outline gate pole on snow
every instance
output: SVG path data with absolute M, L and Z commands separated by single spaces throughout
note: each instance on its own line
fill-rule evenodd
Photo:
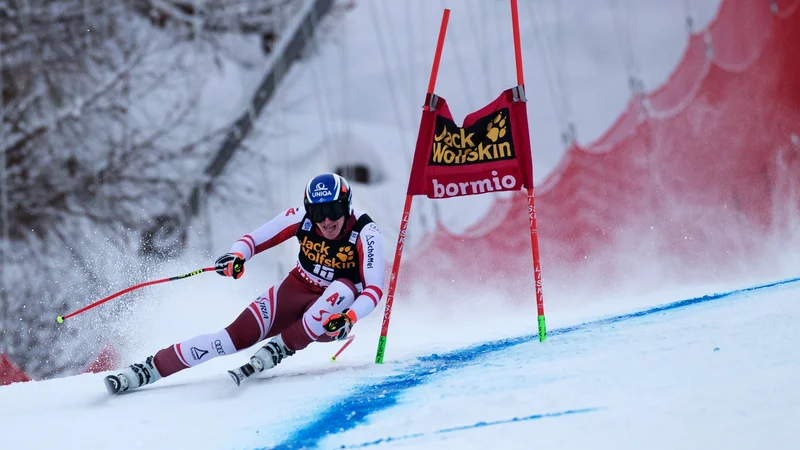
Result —
M 379 365 L 383 363 L 388 330 L 401 259 L 405 241 L 413 195 L 407 194 L 405 201 L 396 250 L 395 252 L 389 286 L 387 293 L 385 309 L 375 362 Z M 434 90 L 443 46 L 450 13 L 450 9 L 444 9 L 428 87 L 426 99 L 432 95 Z M 430 110 L 427 100 L 423 110 Z
M 533 183 L 527 189 L 528 209 L 532 250 L 536 298 L 537 307 L 539 342 L 546 340 L 546 325 L 544 311 L 544 303 L 542 285 L 542 281 L 538 235 L 535 210 L 534 191 Z M 520 40 L 520 35 L 517 0 L 510 0 L 511 5 L 512 25 L 515 54 L 515 58 L 517 78 L 517 82 L 521 92 L 520 101 L 526 101 L 524 94 L 524 81 Z

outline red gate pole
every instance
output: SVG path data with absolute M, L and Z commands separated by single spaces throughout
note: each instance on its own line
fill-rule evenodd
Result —
M 534 187 L 531 180 L 531 186 L 528 187 L 527 192 L 531 242 L 537 307 L 539 342 L 546 340 L 546 324 L 544 310 L 544 302 L 543 295 L 539 245 L 535 207 Z M 511 5 L 512 25 L 514 44 L 516 69 L 518 86 L 524 87 L 524 81 L 521 48 L 517 0 L 510 0 Z
M 398 240 L 393 263 L 389 286 L 387 293 L 385 309 L 375 362 L 379 365 L 383 363 L 392 307 L 399 271 L 402 254 L 404 248 L 407 229 L 409 219 L 413 196 L 407 194 L 400 226 Z M 428 96 L 433 94 L 437 77 L 440 60 L 450 13 L 450 9 L 444 9 L 433 63 L 427 92 Z M 423 109 L 427 112 L 430 109 L 427 102 Z

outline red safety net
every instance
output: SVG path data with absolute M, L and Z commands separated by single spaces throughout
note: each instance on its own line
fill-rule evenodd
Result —
M 764 242 L 795 231 L 800 210 L 800 0 L 757 2 L 749 0 L 724 0 L 715 19 L 703 30 L 691 36 L 683 58 L 667 81 L 654 91 L 633 97 L 620 117 L 601 138 L 587 146 L 571 146 L 557 168 L 536 189 L 536 207 L 545 284 L 549 281 L 609 283 L 636 277 L 648 269 L 684 282 L 734 276 L 758 255 Z M 531 247 L 524 193 L 508 198 L 498 198 L 489 213 L 463 234 L 452 234 L 440 225 L 415 251 L 409 251 L 402 270 L 414 285 L 422 285 L 431 293 L 457 285 L 464 288 L 487 286 L 508 296 L 529 298 L 533 290 Z
M 119 359 L 120 361 L 119 353 L 109 343 L 108 345 L 103 346 L 98 354 L 97 358 L 89 363 L 83 371 L 82 373 L 98 373 L 112 370 L 119 367 Z
M 27 375 L 15 366 L 5 354 L 0 354 L 0 386 L 6 385 L 17 382 L 23 382 L 32 380 Z

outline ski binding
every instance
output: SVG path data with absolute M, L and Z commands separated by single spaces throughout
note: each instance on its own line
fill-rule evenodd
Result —
M 251 363 L 247 363 L 237 368 L 232 370 L 228 370 L 228 373 L 236 384 L 238 386 L 246 379 L 255 373 L 256 373 L 256 370 Z
M 123 376 L 115 375 L 109 375 L 104 378 L 104 383 L 109 394 L 112 395 L 116 395 L 126 390 L 127 386 L 127 380 Z

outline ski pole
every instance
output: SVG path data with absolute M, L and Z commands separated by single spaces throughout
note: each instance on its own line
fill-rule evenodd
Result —
M 67 315 L 57 317 L 56 322 L 60 324 L 66 319 L 70 318 L 102 304 L 126 293 L 148 286 L 177 280 L 187 278 L 202 273 L 215 270 L 215 267 L 208 267 L 185 274 L 146 282 L 129 287 L 93 303 Z
M 336 352 L 336 354 L 331 357 L 331 361 L 335 362 L 337 357 L 349 346 L 354 339 L 356 335 L 353 335 L 346 338 L 345 342 L 341 348 Z

